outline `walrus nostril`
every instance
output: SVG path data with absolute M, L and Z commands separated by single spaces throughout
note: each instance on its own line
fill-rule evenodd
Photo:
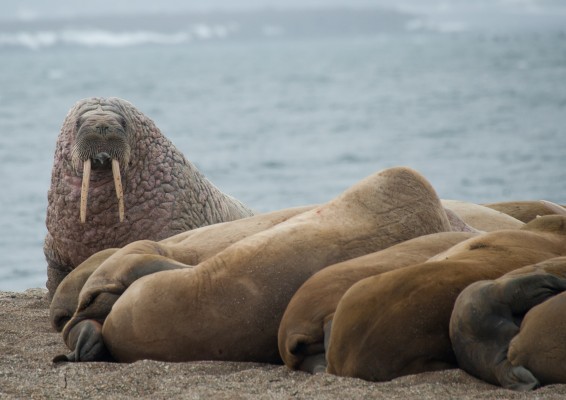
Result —
M 105 165 L 111 158 L 109 154 L 105 152 L 101 152 L 94 156 L 93 159 L 94 163 L 99 163 L 97 164 Z

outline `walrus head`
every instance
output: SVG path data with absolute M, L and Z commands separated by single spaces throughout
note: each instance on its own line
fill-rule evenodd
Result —
M 90 107 L 86 107 L 77 119 L 76 134 L 76 141 L 71 152 L 72 164 L 76 171 L 82 170 L 82 179 L 80 213 L 80 219 L 83 224 L 86 220 L 86 214 L 91 170 L 110 173 L 112 171 L 117 196 L 119 204 L 119 214 L 120 222 L 124 221 L 124 199 L 120 169 L 126 169 L 128 165 L 130 156 L 130 147 L 127 134 L 128 124 L 126 119 L 116 108 L 92 103 Z

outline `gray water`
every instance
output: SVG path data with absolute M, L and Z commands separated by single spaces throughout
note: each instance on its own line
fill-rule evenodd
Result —
M 67 111 L 79 99 L 92 96 L 117 96 L 129 100 L 153 120 L 186 156 L 215 184 L 259 211 L 327 201 L 374 171 L 401 164 L 416 168 L 429 179 L 441 197 L 480 203 L 511 200 L 545 199 L 566 204 L 566 35 L 549 33 L 500 36 L 473 34 L 428 35 L 422 34 L 353 36 L 355 37 L 201 42 L 172 45 L 96 46 L 56 46 L 34 50 L 0 46 L 0 204 L 2 211 L 0 237 L 0 290 L 20 291 L 32 287 L 44 287 L 46 277 L 42 243 L 45 233 L 46 198 L 56 139 Z

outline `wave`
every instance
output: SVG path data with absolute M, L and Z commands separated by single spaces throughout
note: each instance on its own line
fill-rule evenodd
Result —
M 95 15 L 82 17 L 79 26 L 76 18 L 64 17 L 51 19 L 47 18 L 2 21 L 0 28 L 0 49 L 8 47 L 17 47 L 37 50 L 57 46 L 93 46 L 116 47 L 133 46 L 146 44 L 175 45 L 204 40 L 257 40 L 285 38 L 315 38 L 357 36 L 363 36 L 405 31 L 404 25 L 412 16 L 395 11 L 379 8 L 355 9 L 343 8 L 284 9 L 263 9 L 235 12 L 228 11 L 191 13 L 118 15 Z
M 111 47 L 123 47 L 149 44 L 166 45 L 178 45 L 200 40 L 225 39 L 238 30 L 237 25 L 216 25 L 198 24 L 185 31 L 166 33 L 140 30 L 136 31 L 117 32 L 109 30 L 93 29 L 84 30 L 72 29 L 53 31 L 18 32 L 10 33 L 4 32 L 0 33 L 0 47 L 21 47 L 33 50 L 58 46 Z

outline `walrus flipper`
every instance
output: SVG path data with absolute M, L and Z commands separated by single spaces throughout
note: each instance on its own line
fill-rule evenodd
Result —
M 327 365 L 325 353 L 319 353 L 309 356 L 305 356 L 303 360 L 298 369 L 302 371 L 308 372 L 313 374 L 322 373 L 326 372 Z
M 305 355 L 303 360 L 297 369 L 314 374 L 326 372 L 327 365 L 326 354 L 328 347 L 332 322 L 332 319 L 323 326 L 324 338 L 323 343 L 318 342 L 309 344 L 304 341 L 302 342 L 298 342 L 297 347 L 302 347 L 301 351 Z M 308 347 L 308 351 L 304 350 Z
M 532 308 L 554 296 L 566 290 L 566 279 L 548 272 L 542 271 L 533 271 L 533 272 L 515 277 L 504 288 L 502 295 L 503 302 L 509 305 L 510 310 L 513 314 L 523 316 Z M 545 261 L 544 265 L 551 265 L 553 259 Z
M 495 374 L 502 387 L 512 390 L 519 391 L 528 391 L 533 390 L 541 386 L 539 381 L 529 370 L 522 366 L 514 366 L 506 359 L 501 365 L 496 368 Z
M 288 341 L 288 347 L 287 351 L 291 354 L 296 355 L 300 354 L 302 359 L 296 368 L 302 371 L 311 373 L 324 372 L 326 369 L 326 362 L 324 344 L 316 338 L 300 334 L 296 334 L 291 336 Z
M 53 363 L 64 362 L 83 362 L 106 361 L 113 361 L 113 360 L 104 343 L 102 336 L 102 326 L 98 321 L 92 320 L 83 320 L 74 326 L 68 335 L 69 339 L 68 345 L 72 348 L 72 352 L 66 355 L 59 355 L 53 358 Z

